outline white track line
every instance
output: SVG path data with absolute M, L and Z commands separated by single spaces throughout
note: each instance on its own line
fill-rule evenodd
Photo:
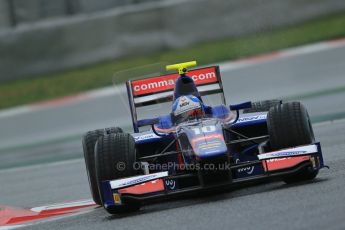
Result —
M 5 169 L 0 170 L 0 172 L 15 172 L 28 170 L 39 169 L 43 167 L 51 167 L 63 165 L 80 163 L 84 163 L 84 159 L 73 159 L 69 160 L 65 160 L 56 162 L 39 164 L 26 166 L 21 166 Z
M 30 210 L 39 213 L 45 211 L 60 209 L 67 208 L 77 207 L 84 206 L 95 205 L 94 201 L 90 199 L 86 200 L 81 200 L 72 202 L 62 203 L 58 203 L 50 205 L 43 206 L 31 208 Z
M 0 226 L 0 230 L 8 230 L 15 229 L 23 227 L 30 225 L 28 224 L 26 225 L 18 225 L 4 226 Z

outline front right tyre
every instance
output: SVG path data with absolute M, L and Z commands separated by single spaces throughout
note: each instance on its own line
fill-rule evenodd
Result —
M 88 132 L 83 136 L 82 141 L 83 150 L 86 168 L 91 194 L 93 199 L 96 204 L 101 205 L 101 199 L 98 191 L 96 179 L 95 162 L 95 145 L 99 137 L 102 136 L 112 133 L 123 133 L 122 129 L 118 127 L 111 127 L 113 128 L 100 129 Z
M 103 202 L 104 200 L 102 196 L 103 194 L 101 182 L 107 180 L 112 180 L 129 177 L 137 175 L 137 170 L 135 170 L 134 165 L 136 161 L 136 154 L 135 143 L 134 139 L 130 134 L 126 133 L 118 133 L 100 136 L 96 144 L 95 153 L 96 173 L 97 185 Z M 115 214 L 135 211 L 140 209 L 140 203 L 134 201 L 124 200 L 121 205 L 105 207 L 103 203 L 104 208 L 110 213 Z

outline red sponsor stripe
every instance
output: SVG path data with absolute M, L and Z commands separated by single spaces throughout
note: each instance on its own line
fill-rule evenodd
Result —
M 151 181 L 125 188 L 121 189 L 119 189 L 119 193 L 124 194 L 144 194 L 162 191 L 164 191 L 164 184 L 162 179 L 159 179 Z
M 174 89 L 176 80 L 181 75 L 177 74 L 170 74 L 156 77 L 132 81 L 132 88 L 134 96 L 138 96 L 165 91 Z M 189 71 L 187 75 L 191 77 L 194 81 L 196 85 L 203 85 L 211 83 L 214 83 L 218 82 L 217 71 L 217 67 L 208 67 L 206 68 L 198 69 Z
M 289 168 L 297 165 L 302 162 L 310 160 L 310 156 L 298 156 L 300 157 L 295 157 L 279 158 L 275 158 L 267 160 L 266 159 L 267 169 L 265 166 L 265 171 L 272 171 Z M 264 165 L 264 162 L 263 163 Z

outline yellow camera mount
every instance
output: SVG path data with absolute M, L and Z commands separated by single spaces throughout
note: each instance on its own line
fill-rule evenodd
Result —
M 178 72 L 181 76 L 182 75 L 188 72 L 187 68 L 196 66 L 197 64 L 197 62 L 195 61 L 189 61 L 191 62 L 180 63 L 171 65 L 167 65 L 166 68 L 167 71 L 174 70 L 178 70 Z

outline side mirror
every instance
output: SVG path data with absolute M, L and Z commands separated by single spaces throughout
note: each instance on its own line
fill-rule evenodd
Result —
M 247 109 L 252 107 L 252 105 L 251 101 L 247 101 L 247 102 L 240 103 L 238 104 L 230 105 L 230 110 L 238 110 L 236 111 L 240 110 Z

